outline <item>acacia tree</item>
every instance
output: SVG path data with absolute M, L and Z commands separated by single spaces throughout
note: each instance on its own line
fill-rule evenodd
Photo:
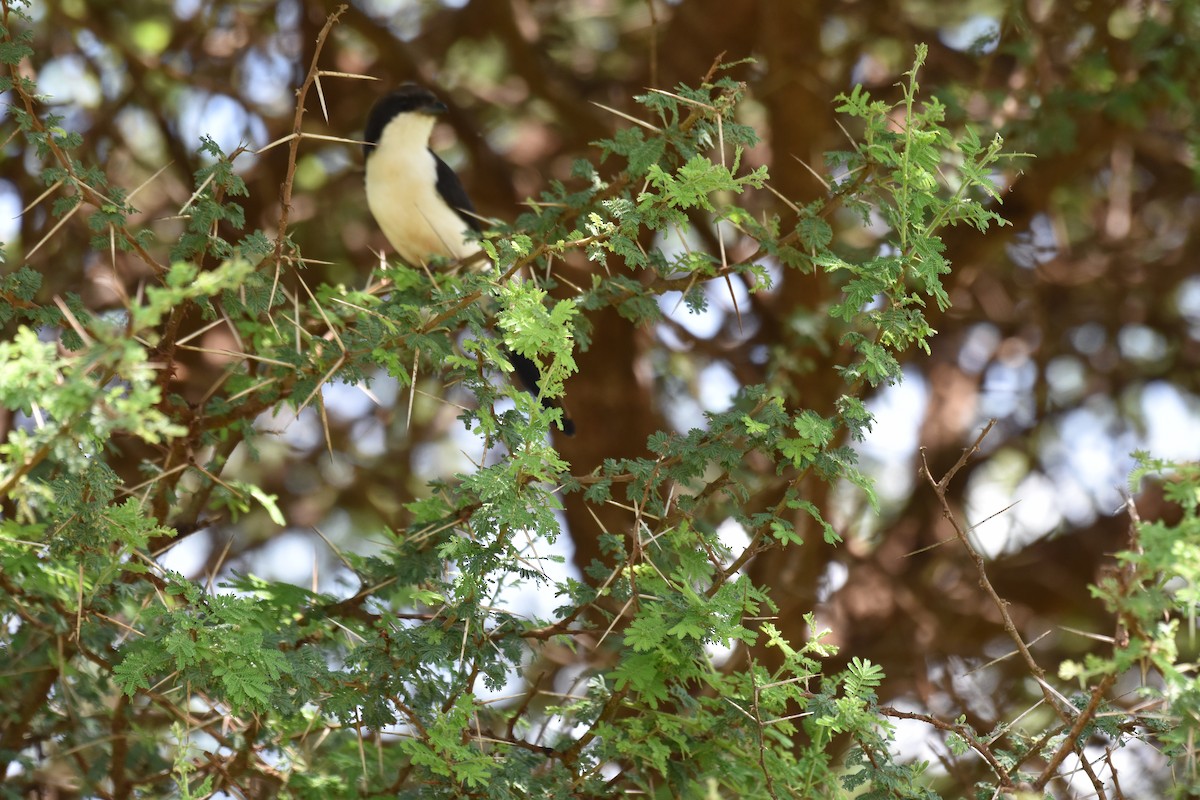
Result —
M 1071 662 L 1034 652 L 1029 620 L 1010 610 L 958 511 L 957 487 L 990 440 L 943 441 L 922 465 L 930 500 L 964 555 L 984 605 L 947 611 L 998 619 L 1020 656 L 1009 660 L 1042 700 L 1032 715 L 1017 681 L 998 689 L 992 724 L 974 707 L 882 706 L 922 679 L 903 658 L 881 667 L 856 648 L 855 630 L 825 631 L 814 615 L 820 581 L 846 535 L 871 542 L 840 521 L 832 489 L 847 483 L 872 496 L 851 446 L 873 423 L 863 399 L 901 377 L 900 359 L 937 347 L 930 318 L 950 308 L 949 259 L 961 229 L 988 230 L 1017 171 L 957 113 L 917 89 L 924 47 L 892 101 L 855 87 L 832 104 L 853 137 L 809 166 L 821 191 L 785 192 L 778 171 L 751 164 L 760 144 L 737 65 L 714 65 L 695 87 L 645 91 L 614 118 L 620 125 L 508 225 L 497 223 L 484 241 L 490 270 L 422 270 L 375 258 L 368 278 L 334 256 L 358 237 L 342 205 L 316 217 L 309 206 L 335 142 L 344 61 L 372 28 L 356 22 L 342 41 L 333 20 L 294 20 L 312 43 L 295 107 L 255 152 L 206 139 L 194 155 L 163 116 L 158 125 L 192 179 L 138 163 L 149 181 L 115 182 L 94 157 L 124 134 L 103 122 L 79 133 L 37 97 L 35 39 L 61 10 L 6 7 L 4 56 L 24 194 L 32 205 L 15 268 L 4 280 L 3 404 L 12 414 L 4 455 L 3 583 L 9 686 L 0 746 L 13 796 L 37 790 L 100 796 L 207 795 L 603 796 L 633 790 L 690 796 L 925 796 L 1028 791 L 1068 794 L 1076 771 L 1103 797 L 1124 794 L 1106 747 L 1146 740 L 1183 755 L 1190 746 L 1191 679 L 1176 664 L 1174 626 L 1192 602 L 1171 580 L 1195 578 L 1177 548 L 1194 526 L 1196 476 L 1185 469 L 1167 486 L 1184 520 L 1134 528 L 1128 551 L 1095 590 L 1113 616 L 1102 651 Z M 223 561 L 280 531 L 311 523 L 335 531 L 336 576 L 308 589 L 255 576 L 269 561 Z M 129 60 L 130 95 L 160 91 L 138 62 L 188 51 L 184 30 L 148 15 L 126 35 L 104 25 L 138 9 L 112 8 L 93 22 Z M 556 413 L 501 381 L 508 349 L 539 361 L 549 395 L 563 395 L 582 429 L 575 441 L 552 434 Z M 731 403 L 684 426 L 651 413 L 654 395 L 680 406 L 722 361 L 742 384 Z M 942 772 L 899 754 L 895 720 L 915 721 L 948 747 Z M 692 343 L 700 352 L 660 349 L 657 392 L 638 385 L 631 355 L 648 332 Z M 399 387 L 375 420 L 346 412 L 331 394 L 336 386 Z M 195 576 L 174 573 L 155 558 L 180 540 L 219 543 Z M 729 297 L 721 335 L 704 340 L 675 321 L 674 304 L 701 317 Z M 937 650 L 983 659 L 983 637 L 935 625 Z M 581 573 L 563 577 L 546 554 L 566 521 Z M 1147 671 L 1151 705 L 1138 705 L 1113 688 L 1135 666 Z M 430 458 L 433 442 L 467 429 L 470 462 Z M 513 587 L 536 586 L 545 601 L 532 613 L 511 607 Z M 320 435 L 281 447 L 280 415 Z M 138 207 L 163 207 L 175 192 L 180 213 L 166 222 Z M 551 84 L 543 96 L 574 112 L 579 102 Z M 515 159 L 504 181 L 472 181 L 472 187 L 521 185 Z M 885 601 L 901 594 L 879 585 L 856 593 Z M 891 536 L 875 553 L 913 542 L 912 534 Z M 1182 770 L 1174 790 L 1186 795 L 1193 779 Z M 213 85 L 212 64 L 191 77 Z

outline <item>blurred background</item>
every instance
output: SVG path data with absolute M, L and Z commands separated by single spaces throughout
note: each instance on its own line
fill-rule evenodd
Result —
M 1066 628 L 1111 634 L 1112 623 L 1086 590 L 1129 534 L 1122 508 L 1133 450 L 1176 459 L 1200 458 L 1200 311 L 1197 86 L 1200 80 L 1200 5 L 1195 2 L 930 1 L 620 0 L 377 0 L 351 3 L 323 50 L 321 68 L 378 79 L 322 78 L 324 106 L 310 94 L 305 131 L 354 140 L 375 97 L 404 80 L 428 84 L 450 107 L 432 145 L 457 171 L 482 214 L 511 223 L 553 180 L 569 184 L 572 161 L 599 157 L 592 142 L 630 124 L 601 105 L 647 119 L 631 98 L 649 88 L 699 83 L 716 59 L 744 62 L 726 72 L 749 86 L 737 116 L 763 138 L 745 161 L 769 166 L 772 188 L 741 199 L 755 212 L 792 218 L 784 198 L 800 205 L 824 196 L 825 151 L 850 148 L 833 100 L 857 83 L 890 100 L 920 41 L 931 47 L 919 84 L 947 106 L 949 125 L 1004 135 L 1008 150 L 1031 154 L 1000 176 L 1008 227 L 985 234 L 955 227 L 945 237 L 951 310 L 931 313 L 933 354 L 907 353 L 904 382 L 868 397 L 877 424 L 860 450 L 865 470 L 879 482 L 883 513 L 876 515 L 856 490 L 812 484 L 810 495 L 847 541 L 832 549 L 806 521 L 807 543 L 748 566 L 781 607 L 780 628 L 803 639 L 802 612 L 815 608 L 843 651 L 886 667 L 885 699 L 971 720 L 982 731 L 1026 706 L 1029 688 L 991 672 L 985 686 L 969 670 L 1012 649 L 958 546 L 934 546 L 952 536 L 931 489 L 918 477 L 919 447 L 940 477 L 990 417 L 998 420 L 979 457 L 949 488 L 1025 634 L 1045 667 L 1087 651 L 1094 643 Z M 301 0 L 263 2 L 50 0 L 33 4 L 31 75 L 63 127 L 84 137 L 76 156 L 136 194 L 133 224 L 154 230 L 164 254 L 182 230 L 179 211 L 193 193 L 202 134 L 238 155 L 247 227 L 274 235 L 287 148 L 252 152 L 291 132 L 295 94 L 332 3 Z M 469 470 L 480 446 L 457 419 L 460 390 L 424 375 L 407 425 L 408 394 L 383 374 L 368 387 L 326 386 L 332 458 L 314 410 L 263 418 L 259 453 L 235 453 L 235 467 L 278 497 L 290 526 L 282 535 L 264 513 L 205 529 L 166 554 L 167 564 L 198 577 L 234 568 L 338 591 L 339 561 L 313 528 L 343 548 L 370 549 L 373 531 L 406 524 L 401 504 L 428 491 L 427 481 Z M 797 405 L 828 413 L 844 388 L 833 368 L 841 357 L 826 311 L 838 291 L 825 277 L 775 269 L 776 285 L 766 293 L 713 281 L 706 312 L 692 315 L 676 294 L 662 297 L 663 323 L 638 330 L 611 310 L 588 314 L 594 341 L 566 390 L 579 435 L 556 442 L 578 476 L 607 458 L 642 456 L 650 432 L 704 426 L 704 412 L 725 409 L 741 385 L 771 383 Z M 385 242 L 365 207 L 359 146 L 306 139 L 301 145 L 290 230 L 308 259 L 312 280 L 364 286 Z M 85 209 L 27 259 L 45 277 L 44 296 L 76 291 L 93 310 L 116 307 L 149 278 L 140 262 L 90 248 Z M 58 222 L 45 202 L 21 214 L 42 193 L 41 162 L 0 107 L 0 238 L 11 270 Z M 568 497 L 561 551 L 578 566 L 592 561 L 599 521 Z M 889 231 L 834 215 L 835 249 L 851 258 L 877 253 Z M 201 396 L 225 364 L 209 351 L 176 377 L 181 394 Z M 196 337 L 208 351 L 232 347 L 220 325 Z M 1152 486 L 1138 496 L 1143 519 L 1164 513 Z M 688 246 L 715 248 L 717 234 L 700 220 Z M 564 268 L 583 285 L 594 266 L 582 261 Z M 742 532 L 731 522 L 720 527 L 735 543 Z M 730 259 L 752 253 L 734 239 Z

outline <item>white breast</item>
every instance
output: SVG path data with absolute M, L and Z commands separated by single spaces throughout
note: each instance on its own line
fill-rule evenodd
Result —
M 400 114 L 385 126 L 377 145 L 366 160 L 366 191 L 369 208 L 388 240 L 403 260 L 413 265 L 422 265 L 438 255 L 460 260 L 478 251 L 478 244 L 467 237 L 468 227 L 458 213 L 448 206 L 437 191 L 436 161 L 427 147 L 435 118 L 421 114 Z

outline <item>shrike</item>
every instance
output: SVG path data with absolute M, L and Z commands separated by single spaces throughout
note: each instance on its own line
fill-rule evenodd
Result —
M 370 111 L 364 131 L 365 184 L 369 209 L 397 254 L 410 265 L 424 265 L 437 256 L 459 261 L 476 253 L 481 249 L 472 236 L 482 230 L 472 203 L 454 171 L 429 148 L 429 140 L 438 116 L 448 109 L 431 91 L 409 82 L 379 100 Z M 523 388 L 537 396 L 540 376 L 536 363 L 511 351 L 507 355 Z M 573 436 L 574 424 L 563 412 L 563 432 Z M 542 400 L 547 407 L 558 406 L 551 400 Z
M 389 241 L 400 257 L 411 265 L 419 265 L 438 255 L 459 260 L 476 253 L 480 248 L 467 234 L 481 229 L 474 207 L 453 170 L 429 149 L 429 140 L 438 115 L 448 109 L 432 92 L 414 84 L 406 84 L 377 102 L 371 111 L 365 129 L 366 192 L 369 208 Z

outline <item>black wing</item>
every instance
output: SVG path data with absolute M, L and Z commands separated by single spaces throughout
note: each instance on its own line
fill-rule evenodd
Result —
M 446 163 L 430 150 L 436 164 L 437 183 L 436 187 L 438 192 L 448 205 L 455 210 L 471 229 L 477 232 L 482 232 L 480 221 L 475 214 L 475 208 L 472 203 L 456 174 Z

